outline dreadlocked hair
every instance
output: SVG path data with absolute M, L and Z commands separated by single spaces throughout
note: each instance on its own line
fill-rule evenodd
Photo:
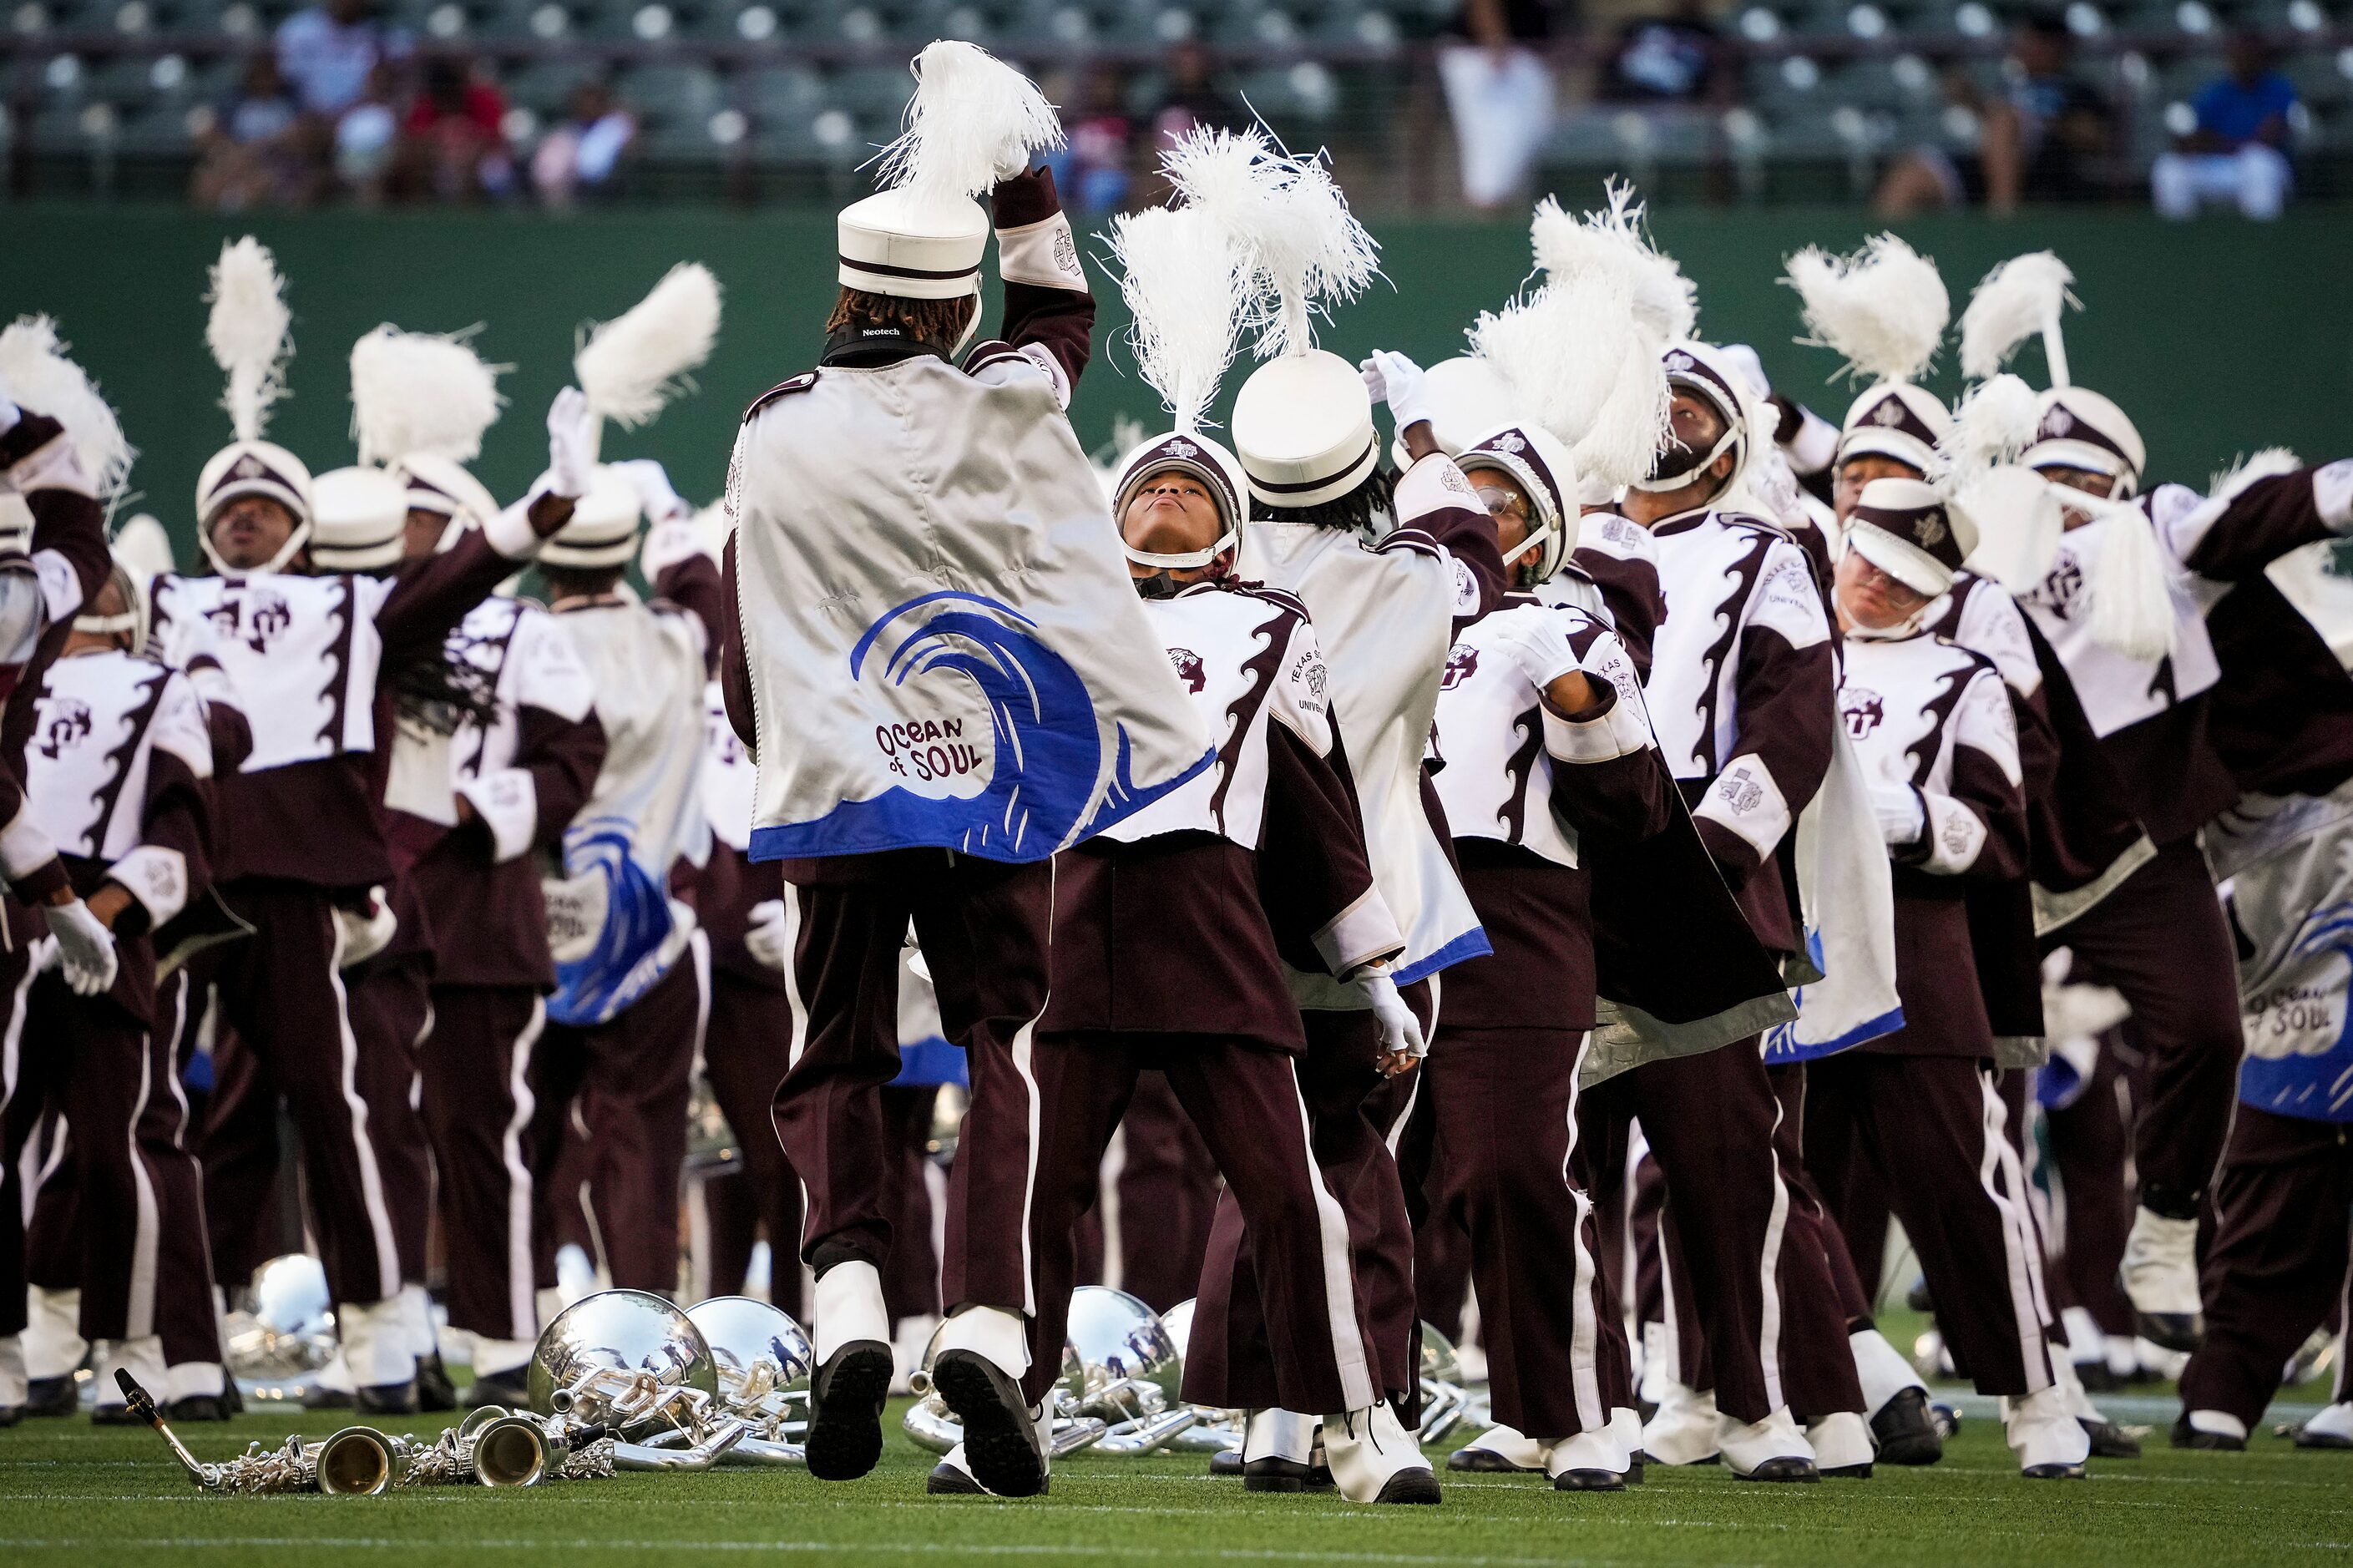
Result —
M 1308 507 L 1286 508 L 1260 502 L 1256 514 L 1264 521 L 1354 531 L 1369 531 L 1376 522 L 1394 515 L 1393 497 L 1396 474 L 1385 462 L 1380 462 L 1355 489 L 1337 498 Z
M 913 339 L 946 344 L 957 342 L 979 300 L 969 294 L 944 300 L 902 299 L 843 286 L 825 326 L 828 334 L 849 328 L 897 331 Z

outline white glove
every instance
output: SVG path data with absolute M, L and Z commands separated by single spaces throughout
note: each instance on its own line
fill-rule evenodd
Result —
M 1404 1056 L 1418 1059 L 1426 1055 L 1427 1047 L 1420 1023 L 1402 998 L 1393 979 L 1388 973 L 1377 972 L 1365 977 L 1361 983 L 1372 1006 L 1383 1056 Z
M 781 900 L 768 900 L 753 906 L 745 936 L 746 948 L 754 961 L 765 967 L 782 973 L 786 971 L 790 957 L 790 936 L 785 906 Z
M 1560 619 L 1541 606 L 1522 606 L 1489 617 L 1484 624 L 1489 639 L 1517 664 L 1528 679 L 1541 690 L 1564 675 L 1582 668 Z
M 1391 351 L 1377 351 L 1359 366 L 1368 393 L 1375 403 L 1388 403 L 1398 430 L 1432 417 L 1424 399 L 1424 371 L 1409 357 Z
M 1918 792 L 1909 785 L 1887 781 L 1874 782 L 1870 787 L 1871 803 L 1885 844 L 1903 848 L 1917 843 L 1926 828 L 1925 805 Z
M 619 473 L 633 488 L 649 523 L 656 525 L 692 517 L 694 510 L 673 488 L 661 463 L 654 459 L 639 458 L 607 465 Z
M 83 901 L 78 898 L 64 905 L 41 905 L 50 933 L 57 939 L 58 958 L 67 984 L 79 995 L 96 995 L 110 990 L 117 975 L 118 963 L 113 934 L 92 914 Z
M 551 493 L 568 500 L 579 500 L 588 489 L 596 467 L 599 420 L 589 409 L 585 393 L 569 385 L 559 392 L 551 405 L 547 418 L 549 439 L 549 471 Z

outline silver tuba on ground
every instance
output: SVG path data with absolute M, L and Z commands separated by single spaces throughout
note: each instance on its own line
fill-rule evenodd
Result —
M 297 1253 L 269 1259 L 255 1271 L 251 1283 L 254 1310 L 230 1311 L 224 1326 L 225 1369 L 246 1398 L 259 1401 L 301 1399 L 315 1383 L 318 1373 L 332 1357 L 338 1345 L 331 1296 L 322 1265 L 317 1258 Z
M 1079 1414 L 1104 1420 L 1108 1429 L 1093 1447 L 1101 1453 L 1130 1458 L 1161 1449 L 1199 1420 L 1199 1413 L 1181 1401 L 1182 1356 L 1179 1345 L 1160 1317 L 1137 1297 L 1105 1286 L 1082 1286 L 1073 1290 L 1068 1318 L 1068 1342 L 1077 1354 L 1081 1370 L 1074 1403 Z
M 557 1315 L 542 1332 L 527 1373 L 534 1411 L 566 1422 L 606 1427 L 615 1437 L 613 1468 L 624 1470 L 707 1470 L 751 1432 L 750 1425 L 719 1409 L 717 1369 L 706 1341 L 684 1312 L 657 1295 L 615 1289 L 586 1296 Z M 650 1440 L 662 1434 L 678 1434 L 664 1440 L 674 1447 Z
M 1240 1449 L 1244 1442 L 1247 1412 L 1194 1405 L 1187 1407 L 1197 1412 L 1197 1422 L 1176 1435 L 1168 1446 L 1173 1450 L 1201 1453 L 1214 1453 Z M 1183 1360 L 1188 1349 L 1197 1304 L 1191 1298 L 1161 1315 L 1162 1325 L 1166 1329 L 1179 1358 L 1176 1383 L 1181 1391 Z
M 721 1463 L 730 1466 L 805 1466 L 806 1457 L 798 1439 L 806 1435 L 807 1392 L 815 1358 L 807 1336 L 790 1315 L 771 1304 L 741 1295 L 711 1298 L 688 1310 L 686 1316 L 703 1335 L 716 1370 L 719 1411 L 746 1424 L 749 1433 L 723 1454 Z M 666 1446 L 668 1436 L 648 1439 L 651 1446 Z
M 1427 1321 L 1419 1322 L 1419 1368 L 1422 1416 L 1418 1431 L 1420 1443 L 1435 1444 L 1465 1422 L 1478 1428 L 1493 1425 L 1484 1394 L 1475 1394 L 1462 1384 L 1459 1355 L 1453 1342 Z
M 902 1416 L 902 1430 L 916 1446 L 934 1454 L 946 1455 L 964 1440 L 960 1420 L 932 1385 L 931 1372 L 938 1352 L 941 1330 L 935 1330 L 910 1382 L 918 1397 Z M 1107 1430 L 1105 1421 L 1074 1412 L 1075 1391 L 1083 1384 L 1083 1372 L 1075 1350 L 1066 1342 L 1060 1378 L 1046 1398 L 1051 1422 L 1047 1445 L 1050 1459 L 1060 1459 L 1098 1442 Z

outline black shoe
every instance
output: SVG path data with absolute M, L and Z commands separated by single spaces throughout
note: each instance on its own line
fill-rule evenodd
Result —
M 1560 1491 L 1611 1492 L 1625 1490 L 1626 1479 L 1616 1472 L 1595 1468 L 1577 1468 L 1567 1470 L 1553 1478 L 1554 1489 Z
M 1873 1474 L 1873 1464 L 1870 1460 L 1842 1467 L 1822 1468 L 1820 1473 L 1823 1479 L 1871 1479 Z
M 1933 1302 L 1925 1278 L 1916 1279 L 1908 1289 L 1906 1296 L 1907 1306 L 1914 1311 L 1924 1313 L 1933 1313 Z
M 2142 1444 L 2115 1422 L 2078 1419 L 2089 1437 L 2091 1457 L 2134 1460 L 2142 1457 Z
M 1638 1449 L 1633 1452 L 1625 1479 L 1629 1485 L 1641 1485 L 1645 1483 L 1647 1458 L 1645 1451 Z
M 438 1352 L 418 1359 L 417 1379 L 417 1409 L 421 1412 L 444 1412 L 457 1410 L 459 1403 L 456 1389 L 445 1368 L 441 1355 Z
M 1379 1504 L 1437 1505 L 1442 1501 L 1441 1489 L 1434 1473 L 1427 1469 L 1416 1468 L 1400 1471 L 1389 1479 L 1374 1500 Z
M 823 1480 L 852 1480 L 870 1473 L 879 1459 L 881 1449 L 881 1420 L 894 1367 L 891 1348 L 881 1341 L 862 1340 L 843 1344 L 810 1380 L 809 1415 L 805 1448 L 810 1475 Z
M 225 1373 L 224 1390 L 221 1396 L 227 1416 L 232 1417 L 244 1415 L 247 1409 L 241 1389 L 235 1376 Z
M 987 1496 L 987 1490 L 965 1470 L 944 1460 L 930 1472 L 925 1484 L 926 1493 L 934 1495 L 956 1495 Z
M 0 1406 L 0 1429 L 6 1429 L 17 1426 L 24 1418 L 25 1413 L 24 1406 L 20 1405 Z
M 409 1415 L 420 1413 L 419 1394 L 417 1379 L 413 1378 L 400 1382 L 359 1388 L 352 1397 L 352 1406 L 356 1414 L 364 1416 Z
M 1506 1474 L 1536 1473 L 1535 1468 L 1520 1467 L 1503 1455 L 1493 1450 L 1474 1447 L 1468 1447 L 1451 1452 L 1446 1462 L 1448 1471 L 1461 1473 L 1496 1473 Z
M 2091 1393 L 2109 1393 L 2117 1391 L 2125 1386 L 2126 1380 L 2116 1375 L 2105 1358 L 2072 1363 L 2077 1378 L 2085 1391 Z
M 2292 1424 L 2276 1427 L 2274 1435 L 2288 1437 L 2296 1447 L 2319 1451 L 2339 1451 L 2353 1450 L 2353 1439 L 2332 1432 L 2312 1432 L 2306 1423 Z
M 1043 1489 L 1046 1475 L 1042 1447 L 1017 1381 L 975 1351 L 951 1349 L 934 1358 L 932 1384 L 963 1424 L 967 1461 L 976 1479 L 997 1496 L 1032 1497 Z
M 519 1367 L 509 1371 L 478 1376 L 469 1387 L 461 1403 L 469 1409 L 497 1405 L 511 1410 L 530 1408 L 532 1401 L 527 1381 L 527 1369 Z
M 1903 1466 L 1924 1466 L 1937 1463 L 1943 1456 L 1943 1436 L 1934 1418 L 1926 1390 L 1909 1386 L 1898 1392 L 1873 1417 L 1870 1424 L 1879 1461 Z
M 2186 1412 L 2175 1422 L 2170 1434 L 2170 1446 L 2177 1449 L 2235 1452 L 2244 1451 L 2246 1445 L 2244 1438 L 2193 1427 Z
M 189 1394 L 171 1403 L 165 1412 L 167 1418 L 175 1423 L 202 1422 L 225 1422 L 230 1420 L 234 1413 L 230 1407 L 227 1391 L 221 1394 Z
M 1312 1467 L 1307 1463 L 1273 1456 L 1246 1460 L 1242 1471 L 1245 1489 L 1254 1492 L 1281 1493 L 1298 1493 L 1305 1489 Z
M 1212 1478 L 1226 1479 L 1239 1478 L 1244 1475 L 1244 1463 L 1240 1447 L 1219 1451 L 1212 1455 L 1208 1463 L 1208 1473 Z
M 129 1426 L 145 1424 L 142 1419 L 132 1415 L 126 1404 L 119 1403 L 102 1403 L 93 1406 L 90 1415 L 91 1425 L 99 1426 Z
M 2023 1479 L 2037 1480 L 2087 1480 L 2087 1469 L 2081 1463 L 2052 1463 L 2025 1467 L 2021 1472 Z
M 2136 1332 L 2166 1349 L 2185 1353 L 2196 1351 L 2202 1342 L 2204 1326 L 2202 1313 L 2149 1313 L 2135 1310 Z
M 355 1397 L 352 1391 L 332 1389 L 314 1384 L 302 1394 L 301 1406 L 307 1411 L 348 1410 L 354 1408 Z
M 1746 1474 L 1736 1472 L 1736 1479 L 1745 1481 L 1790 1483 L 1818 1483 L 1822 1477 L 1814 1461 L 1792 1456 L 1778 1458 L 1763 1461 Z
M 20 1409 L 25 1418 L 59 1418 L 75 1415 L 79 1411 L 79 1393 L 72 1374 L 55 1377 L 32 1379 L 27 1384 L 27 1395 Z

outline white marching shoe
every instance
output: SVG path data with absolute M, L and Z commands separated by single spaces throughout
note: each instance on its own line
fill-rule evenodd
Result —
M 1326 1458 L 1336 1489 L 1352 1502 L 1435 1504 L 1440 1500 L 1440 1488 L 1413 1434 L 1404 1427 L 1392 1406 L 1384 1400 L 1371 1406 L 1324 1418 L 1324 1441 Z
M 1812 1449 L 1820 1474 L 1824 1478 L 1871 1479 L 1876 1450 L 1869 1426 L 1858 1412 L 1836 1412 L 1810 1423 L 1804 1430 L 1804 1436 Z
M 2304 1423 L 2288 1428 L 2285 1434 L 2297 1447 L 2318 1449 L 2353 1449 L 2353 1402 L 2339 1402 L 2329 1405 Z
M 2091 1444 L 2084 1426 L 2069 1408 L 2063 1390 L 2054 1386 L 2021 1398 L 2004 1397 L 2001 1404 L 2008 1444 L 2018 1456 L 2022 1475 L 2028 1479 L 2084 1479 Z
M 1448 1458 L 1447 1468 L 1450 1471 L 1478 1473 L 1535 1473 L 1546 1469 L 1546 1447 L 1508 1426 L 1496 1426 L 1487 1429 Z
M 1655 1412 L 1642 1430 L 1642 1448 L 1651 1459 L 1670 1466 L 1702 1464 L 1716 1458 L 1719 1453 L 1718 1430 L 1719 1419 L 1713 1391 L 1702 1394 L 1676 1382 L 1664 1382 Z
M 2195 1350 L 2203 1337 L 2202 1303 L 2197 1274 L 2195 1219 L 2168 1219 L 2142 1205 L 2137 1209 L 2120 1267 L 2121 1282 L 2134 1310 L 2138 1332 L 2161 1347 L 2181 1352 Z
M 1595 1430 L 1576 1435 L 1550 1444 L 1546 1451 L 1546 1469 L 1557 1491 L 1616 1491 L 1625 1489 L 1629 1459 L 1612 1426 L 1607 1424 Z
M 1737 1479 L 1765 1482 L 1817 1482 L 1821 1479 L 1815 1451 L 1784 1406 L 1755 1423 L 1741 1423 L 1727 1415 L 1718 1415 L 1717 1445 L 1725 1466 Z

